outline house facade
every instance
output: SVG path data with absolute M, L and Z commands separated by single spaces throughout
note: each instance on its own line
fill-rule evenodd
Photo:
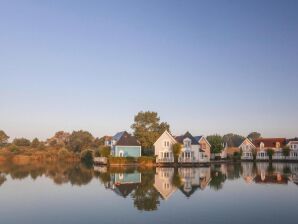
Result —
M 255 159 L 253 157 L 254 150 L 256 150 L 256 148 L 254 144 L 253 144 L 249 138 L 246 138 L 241 144 L 239 147 L 242 152 L 241 159 L 244 160 L 251 160 Z
M 247 138 L 240 144 L 239 148 L 242 152 L 241 160 L 253 160 L 253 154 L 256 153 L 256 159 L 259 160 L 269 160 L 268 150 L 271 149 L 275 152 L 274 153 L 272 157 L 272 160 L 298 160 L 298 140 L 287 140 L 284 138 L 260 138 L 253 141 L 249 141 L 251 140 Z M 288 147 L 290 151 L 289 152 L 289 156 L 284 156 L 283 149 L 283 148 Z
M 260 138 L 253 141 L 254 146 L 257 148 L 257 152 L 256 159 L 259 160 L 268 160 L 269 158 L 268 152 L 267 154 L 268 149 L 270 149 L 274 150 L 274 154 L 272 159 L 276 159 L 275 160 L 279 159 L 283 159 L 283 154 L 282 150 L 283 148 L 286 144 L 286 139 L 284 138 Z
M 140 144 L 135 137 L 131 135 L 125 131 L 121 132 L 120 132 L 113 136 L 111 142 L 111 155 L 117 157 L 140 157 L 141 155 L 141 146 Z
M 178 162 L 181 163 L 197 163 L 199 162 L 201 157 L 204 158 L 203 155 L 203 151 L 200 150 L 200 146 L 198 141 L 188 132 L 187 131 L 184 135 L 178 136 L 175 138 L 177 142 L 181 144 L 182 146 L 181 153 L 179 157 L 178 158 Z
M 156 162 L 159 163 L 174 163 L 173 146 L 176 142 L 177 143 L 173 136 L 167 131 L 165 131 L 157 140 L 154 144 L 154 150 L 156 158 Z
M 294 140 L 288 140 L 287 145 L 288 146 L 290 150 L 289 157 L 290 160 L 298 160 L 298 138 L 296 141 L 296 139 Z
M 181 147 L 181 152 L 178 158 L 178 163 L 197 163 L 202 162 L 202 163 L 210 161 L 210 145 L 206 138 L 202 136 L 196 139 L 188 132 L 183 135 L 174 138 L 168 131 L 165 131 L 157 140 L 154 144 L 155 154 L 157 163 L 174 163 L 173 145 L 177 143 L 181 144 L 182 148 Z
M 199 158 L 199 161 L 202 162 L 209 162 L 211 158 L 211 145 L 208 141 L 204 136 L 196 136 L 194 137 L 199 144 L 199 148 L 201 152 L 201 155 L 200 153 L 201 158 Z

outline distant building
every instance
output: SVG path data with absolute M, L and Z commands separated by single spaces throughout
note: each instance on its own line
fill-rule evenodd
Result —
M 104 146 L 108 146 L 111 147 L 112 145 L 112 136 L 103 136 L 105 137 L 101 137 L 103 138 Z
M 275 150 L 272 159 L 275 160 L 298 160 L 298 140 L 287 140 L 284 138 L 260 138 L 253 141 L 249 140 L 251 139 L 246 138 L 241 144 L 239 147 L 240 150 L 242 150 L 242 157 L 240 157 L 244 160 L 252 160 L 253 158 L 253 153 L 257 154 L 256 155 L 256 159 L 259 160 L 268 160 L 269 158 L 268 153 L 267 153 L 269 149 Z M 290 152 L 289 156 L 285 157 L 283 154 L 283 150 L 286 146 L 290 148 Z
M 140 144 L 135 137 L 125 131 L 121 132 L 120 132 L 113 136 L 111 140 L 111 146 L 110 144 L 111 150 L 111 155 L 117 157 L 140 157 L 141 155 L 141 146 Z

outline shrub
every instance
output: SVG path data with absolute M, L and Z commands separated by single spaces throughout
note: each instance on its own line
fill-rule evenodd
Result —
M 101 147 L 100 152 L 101 156 L 104 157 L 109 157 L 111 152 L 111 148 L 108 146 L 103 146 L 105 147 Z
M 37 148 L 39 146 L 40 142 L 37 138 L 35 138 L 32 140 L 31 147 L 33 148 Z
M 80 157 L 81 161 L 85 163 L 86 164 L 92 164 L 93 162 L 93 151 L 89 149 L 85 149 L 87 150 L 83 150 L 80 155 Z
M 290 152 L 290 148 L 288 147 L 284 147 L 282 151 L 284 156 L 289 156 Z
M 45 144 L 42 142 L 40 142 L 38 146 L 38 150 L 44 150 L 45 148 Z
M 14 153 L 18 153 L 20 151 L 18 147 L 15 145 L 10 145 L 9 148 L 10 151 Z
M 25 138 L 16 138 L 13 140 L 13 144 L 17 146 L 30 146 L 31 143 L 30 140 L 29 140 Z
M 138 163 L 142 164 L 146 164 L 144 165 L 149 164 L 154 164 L 155 162 L 155 157 L 143 156 L 141 157 L 140 157 L 137 159 Z
M 67 149 L 63 148 L 59 150 L 58 153 L 58 159 L 61 160 L 65 159 L 70 156 L 70 153 Z
M 270 159 L 271 161 L 274 154 L 275 153 L 273 149 L 269 149 L 268 148 L 267 153 L 269 157 L 269 161 Z
M 172 147 L 174 157 L 176 164 L 178 162 L 178 158 L 181 152 L 182 147 L 181 144 L 177 143 L 175 143 Z
M 137 160 L 133 157 L 109 157 L 109 163 L 112 164 L 129 164 L 137 162 L 135 161 Z
M 234 160 L 240 160 L 241 159 L 241 155 L 240 152 L 234 152 L 233 157 Z
M 94 153 L 94 157 L 100 157 L 101 155 L 100 150 L 95 150 Z

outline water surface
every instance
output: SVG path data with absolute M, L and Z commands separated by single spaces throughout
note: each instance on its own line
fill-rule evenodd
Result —
M 38 164 L 22 165 L 0 164 L 0 211 L 1 223 L 42 223 L 46 224 L 59 223 L 161 223 L 281 223 L 297 223 L 298 201 L 298 164 L 274 163 L 246 163 L 211 165 L 210 167 L 190 168 L 172 168 L 134 169 L 95 167 L 88 168 L 81 164 Z

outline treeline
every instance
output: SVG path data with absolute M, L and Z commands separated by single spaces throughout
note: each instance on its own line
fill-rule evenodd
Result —
M 225 146 L 230 147 L 239 147 L 246 137 L 252 140 L 252 141 L 258 138 L 260 138 L 262 137 L 260 133 L 256 132 L 252 132 L 246 136 L 247 137 L 236 134 L 231 133 L 223 135 L 223 136 L 216 134 L 207 136 L 207 139 L 211 145 L 211 152 L 214 153 L 220 153 L 223 149 Z
M 10 145 L 8 142 L 9 136 L 4 131 L 0 131 L 0 146 L 9 146 L 12 151 L 18 150 L 18 147 L 30 147 L 42 150 L 48 147 L 52 147 L 63 148 L 68 151 L 75 153 L 81 153 L 83 150 L 90 149 L 94 150 L 98 155 L 102 154 L 106 155 L 109 154 L 109 149 L 104 146 L 104 138 L 95 138 L 92 134 L 87 131 L 80 130 L 69 133 L 62 131 L 57 132 L 53 137 L 44 142 L 36 138 L 31 141 L 24 138 L 15 138 Z M 156 112 L 148 111 L 142 111 L 134 116 L 134 122 L 131 126 L 134 135 L 140 143 L 142 147 L 142 155 L 146 155 L 150 156 L 154 155 L 153 144 L 166 129 L 170 132 L 170 125 L 166 122 L 161 122 L 160 118 Z M 257 132 L 253 132 L 246 136 L 230 133 L 222 136 L 218 134 L 206 136 L 211 145 L 211 151 L 214 153 L 220 152 L 226 144 L 228 147 L 238 147 L 245 138 L 248 137 L 252 140 L 261 137 L 261 134 Z

